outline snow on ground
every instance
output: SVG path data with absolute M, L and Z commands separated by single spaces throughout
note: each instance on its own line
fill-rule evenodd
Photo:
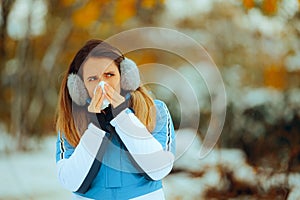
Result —
M 185 200 L 194 199 L 204 199 L 205 190 L 209 188 L 214 188 L 219 189 L 228 187 L 226 181 L 222 179 L 220 169 L 226 170 L 232 172 L 234 178 L 239 181 L 243 182 L 250 186 L 262 188 L 267 191 L 273 187 L 286 187 L 290 189 L 290 192 L 288 196 L 288 200 L 300 199 L 300 173 L 277 173 L 271 174 L 266 171 L 258 172 L 246 162 L 245 154 L 240 149 L 219 149 L 215 148 L 208 156 L 203 159 L 199 159 L 199 150 L 202 144 L 199 138 L 193 136 L 195 135 L 195 131 L 187 129 L 185 130 L 181 130 L 181 134 L 185 134 L 185 137 L 180 137 L 181 140 L 185 138 L 189 139 L 194 137 L 194 139 L 188 149 L 182 154 L 182 148 L 186 149 L 186 142 L 183 142 L 177 139 L 177 149 L 182 155 L 175 161 L 174 166 L 175 171 L 178 170 L 181 172 L 171 174 L 163 180 L 164 187 L 167 199 L 181 199 Z M 196 176 L 191 175 L 196 173 Z
M 70 193 L 61 187 L 56 177 L 55 158 L 55 142 L 57 140 L 53 137 L 49 137 L 42 142 L 43 149 L 29 152 L 11 153 L 5 153 L 0 150 L 0 174 L 1 180 L 0 195 L 0 199 L 11 200 L 19 199 L 42 200 L 65 199 L 70 199 L 71 197 Z M 1 136 L 2 143 L 4 137 Z
M 252 167 L 246 163 L 246 158 L 243 152 L 238 149 L 213 149 L 207 157 L 199 159 L 200 148 L 202 143 L 200 139 L 196 136 L 196 132 L 190 129 L 184 129 L 180 131 L 181 136 L 177 138 L 177 151 L 179 154 L 176 158 L 174 169 L 180 172 L 169 174 L 163 181 L 166 199 L 180 199 L 185 200 L 202 198 L 206 189 L 213 188 L 226 188 L 227 181 L 222 180 L 222 175 L 220 171 L 220 166 L 232 172 L 235 178 L 252 186 L 257 185 L 266 190 L 270 189 L 271 187 L 284 185 L 291 189 L 288 198 L 291 200 L 300 198 L 300 174 L 296 173 L 286 174 L 282 173 L 274 174 L 264 173 L 259 173 Z M 39 200 L 66 199 L 71 199 L 71 194 L 60 186 L 56 176 L 55 157 L 55 147 L 56 137 L 49 137 L 40 142 L 37 149 L 29 152 L 7 153 L 10 151 L 3 151 L 3 145 L 5 140 L 10 141 L 9 137 L 5 137 L 2 133 L 1 137 L 0 158 L 0 174 L 1 180 L 0 195 L 0 199 L 10 200 L 21 199 Z

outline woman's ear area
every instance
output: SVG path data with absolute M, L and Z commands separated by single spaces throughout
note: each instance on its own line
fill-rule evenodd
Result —
M 80 77 L 76 74 L 72 74 L 69 74 L 67 80 L 67 87 L 71 98 L 77 105 L 82 106 L 86 105 L 87 101 L 89 98 L 89 96 L 84 84 L 84 83 Z
M 125 57 L 123 61 L 120 63 L 121 79 L 121 83 L 120 81 L 121 87 L 122 89 L 130 91 L 135 91 L 140 85 L 140 77 L 138 68 L 135 62 Z

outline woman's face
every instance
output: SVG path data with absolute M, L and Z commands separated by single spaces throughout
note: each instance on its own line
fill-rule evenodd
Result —
M 94 95 L 94 90 L 100 81 L 104 81 L 114 88 L 116 92 L 120 93 L 120 74 L 117 66 L 114 61 L 108 58 L 95 58 L 91 57 L 84 63 L 83 68 L 83 80 L 88 92 L 91 99 Z

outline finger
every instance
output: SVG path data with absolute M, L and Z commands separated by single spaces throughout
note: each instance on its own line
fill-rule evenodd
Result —
M 95 112 L 95 100 L 94 96 L 91 100 L 91 101 L 88 107 L 88 111 L 91 112 Z
M 94 97 L 92 98 L 100 99 L 101 96 L 103 92 L 101 87 L 98 85 L 95 87 L 94 93 Z
M 126 100 L 125 99 L 123 96 L 122 96 L 111 87 L 109 86 L 110 87 L 106 87 L 105 98 L 107 98 L 110 103 L 111 103 L 113 107 L 117 107 L 119 105 Z
M 96 90 L 95 88 L 95 93 L 93 98 L 96 105 L 97 104 L 98 104 L 100 100 L 100 99 L 103 95 L 103 93 L 102 88 L 97 86 Z
M 112 97 L 114 92 L 116 91 L 110 86 L 111 85 L 105 84 L 104 86 L 104 90 L 106 94 L 107 92 L 108 96 Z
M 113 100 L 106 92 L 103 96 L 111 103 L 113 102 Z
M 116 93 L 115 90 L 110 86 L 111 85 L 105 84 L 104 88 L 105 94 L 105 96 L 111 104 L 113 104 L 115 100 L 114 97 L 114 93 Z
M 103 102 L 104 96 L 103 94 L 98 101 L 99 102 L 95 102 L 95 101 L 88 106 L 88 111 L 91 112 L 96 113 L 100 113 L 101 111 L 101 107 Z
M 113 101 L 119 101 L 123 99 L 123 97 L 117 92 L 116 91 L 114 88 L 107 84 L 106 84 L 104 89 L 105 89 L 106 96 L 108 96 L 110 100 L 111 99 Z
M 101 87 L 96 86 L 95 90 L 94 91 L 94 95 L 91 100 L 89 107 L 88 105 L 88 110 L 89 112 L 98 113 L 100 112 L 100 108 L 102 104 L 103 99 L 103 97 L 101 101 L 101 97 L 105 95 L 101 95 L 103 94 L 102 89 Z
M 102 95 L 95 105 L 96 109 L 98 109 L 100 111 L 101 110 L 101 106 L 102 106 L 105 95 Z
M 98 112 L 94 104 L 90 104 L 88 107 L 88 111 L 92 113 L 97 113 Z

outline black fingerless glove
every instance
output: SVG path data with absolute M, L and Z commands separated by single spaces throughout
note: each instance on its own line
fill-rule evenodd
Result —
M 130 93 L 127 93 L 125 96 L 125 101 L 123 102 L 115 108 L 111 107 L 112 120 L 115 117 L 121 112 L 127 108 L 131 108 L 129 109 L 134 110 L 130 107 L 131 105 L 130 97 L 131 97 Z

